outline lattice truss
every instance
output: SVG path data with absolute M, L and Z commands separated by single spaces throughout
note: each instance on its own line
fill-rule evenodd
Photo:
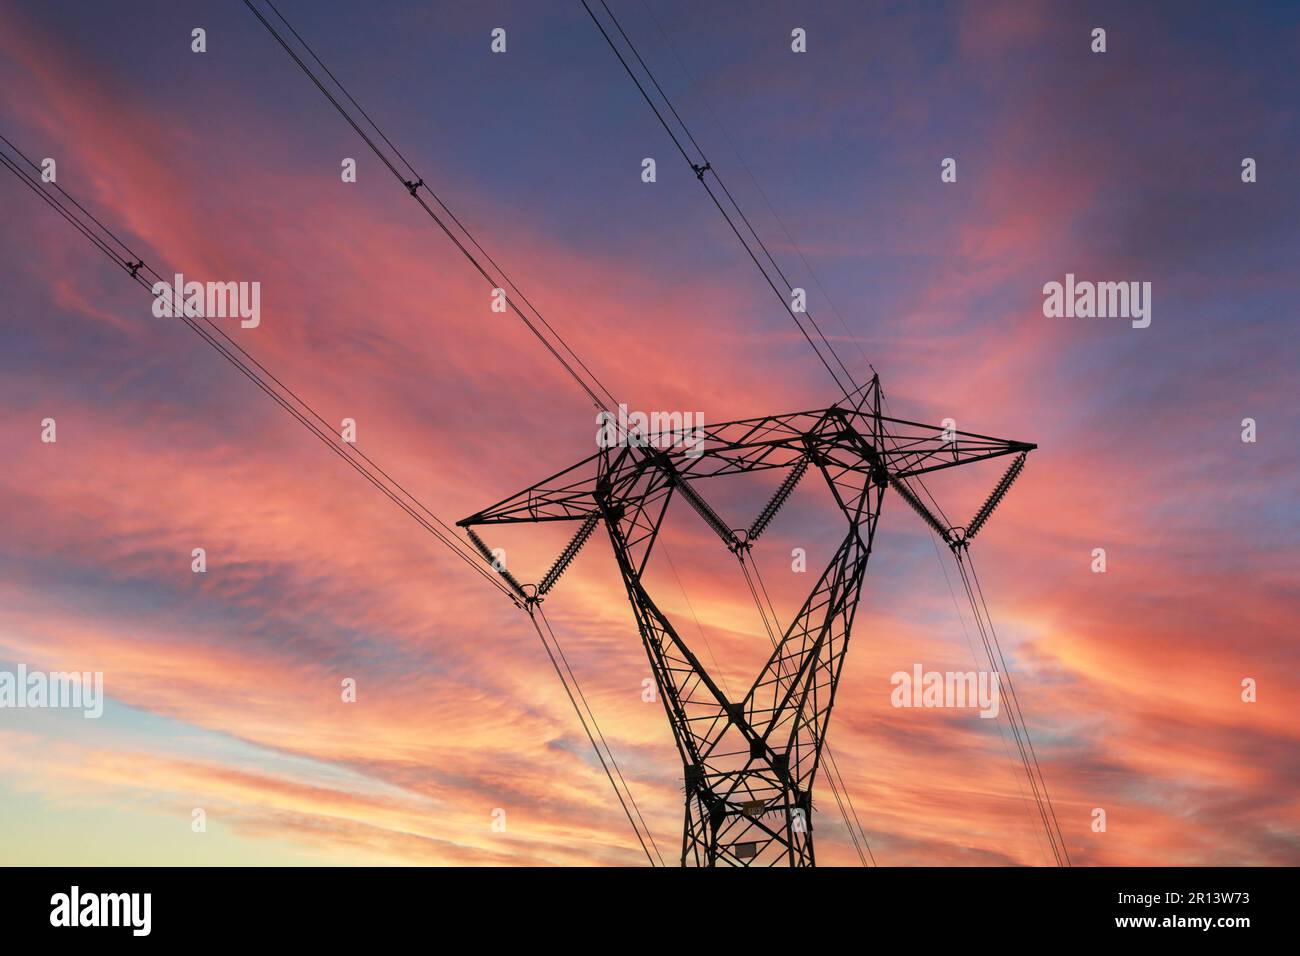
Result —
M 486 525 L 556 521 L 579 521 L 577 533 L 536 588 L 526 589 L 505 571 L 509 585 L 527 602 L 540 601 L 600 522 L 606 529 L 684 768 L 686 808 L 681 861 L 683 865 L 813 865 L 812 791 L 885 491 L 892 486 L 953 547 L 963 547 L 988 517 L 1020 470 L 1026 453 L 1037 446 L 883 416 L 878 377 L 843 402 L 825 409 L 728 422 L 704 428 L 704 449 L 618 446 L 609 448 L 460 522 L 487 556 L 492 555 L 473 528 Z M 845 536 L 744 697 L 731 701 L 647 591 L 642 579 L 671 501 L 682 498 L 734 553 L 747 553 L 806 472 L 820 472 L 847 524 Z M 1009 455 L 1018 456 L 966 529 L 947 528 L 908 486 L 909 479 L 967 463 Z M 784 470 L 784 480 L 751 526 L 739 531 L 729 528 L 695 487 L 699 480 L 762 470 Z

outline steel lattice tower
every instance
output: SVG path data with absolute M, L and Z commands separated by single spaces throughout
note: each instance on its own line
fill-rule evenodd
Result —
M 551 521 L 581 522 L 577 534 L 536 588 L 525 589 L 506 571 L 502 575 L 526 602 L 540 601 L 599 523 L 604 523 L 684 767 L 685 814 L 682 865 L 813 865 L 812 792 L 886 488 L 892 487 L 954 548 L 964 547 L 1003 496 L 1034 446 L 882 416 L 878 376 L 845 401 L 822 410 L 735 421 L 704 428 L 703 453 L 676 448 L 613 446 L 460 522 L 485 552 L 474 526 Z M 671 500 L 682 497 L 735 554 L 746 554 L 806 471 L 820 472 L 846 522 L 845 536 L 743 699 L 730 701 L 645 588 L 643 576 Z M 908 487 L 908 480 L 938 470 L 1006 455 L 1018 456 L 966 529 L 947 529 Z M 695 487 L 702 480 L 763 470 L 783 470 L 785 479 L 749 530 L 730 530 Z

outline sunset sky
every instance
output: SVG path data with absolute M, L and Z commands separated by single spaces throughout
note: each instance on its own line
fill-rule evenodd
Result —
M 1071 856 L 1076 865 L 1300 864 L 1300 592 L 1296 559 L 1300 252 L 1300 15 L 1293 4 L 945 2 L 907 4 L 645 0 L 610 0 L 665 89 L 856 375 L 875 365 L 895 415 L 1039 445 L 972 550 Z M 103 671 L 105 713 L 0 709 L 0 864 L 646 864 L 528 619 L 324 448 L 178 321 L 153 317 L 150 297 L 10 175 L 0 170 L 0 669 Z M 0 131 L 33 158 L 56 157 L 59 183 L 166 275 L 261 282 L 261 326 L 226 331 L 329 420 L 356 419 L 359 446 L 447 522 L 457 521 L 594 452 L 591 404 L 515 318 L 491 312 L 489 290 L 240 2 L 0 2 Z M 708 422 L 829 406 L 836 390 L 576 0 L 357 3 L 277 0 L 278 7 L 607 386 L 634 409 L 701 410 Z M 828 739 L 880 865 L 1050 864 L 1006 725 L 966 711 L 892 708 L 892 672 L 979 669 L 968 608 L 948 590 L 954 565 L 899 497 L 887 495 Z M 682 771 L 661 705 L 641 701 L 648 665 L 606 539 L 596 535 L 546 602 L 546 611 L 665 857 L 681 848 Z M 661 604 L 734 689 L 752 681 L 769 645 L 734 560 L 688 509 L 669 516 Z M 756 551 L 778 609 L 788 621 L 842 535 L 825 493 L 807 479 Z M 1152 322 L 1043 316 L 1043 285 L 1078 278 L 1152 283 Z M 571 528 L 487 533 L 525 582 L 540 578 Z M 970 516 L 1000 476 L 1004 462 L 955 470 L 931 486 L 953 516 Z M 858 861 L 823 778 L 814 819 L 819 864 Z M 720 504 L 747 524 L 771 490 L 755 485 Z M 808 550 L 810 574 L 790 570 L 794 547 Z M 508 30 L 507 53 L 489 52 L 494 27 Z M 792 28 L 807 30 L 808 53 L 790 52 Z M 658 182 L 641 182 L 642 158 L 657 158 Z M 358 182 L 340 181 L 343 158 L 358 159 Z M 957 183 L 939 181 L 943 158 L 957 159 Z M 190 52 L 192 28 L 207 30 L 207 53 Z M 194 547 L 207 549 L 207 573 L 190 572 Z M 1107 29 L 1107 53 L 1089 51 L 1096 26 Z M 1242 158 L 1257 160 L 1258 182 L 1242 183 Z M 40 441 L 44 418 L 57 420 L 57 443 Z M 1242 442 L 1242 419 L 1256 419 L 1258 441 Z

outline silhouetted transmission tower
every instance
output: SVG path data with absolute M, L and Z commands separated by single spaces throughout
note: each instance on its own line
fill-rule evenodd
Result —
M 955 549 L 977 532 L 1023 466 L 1024 455 L 1035 446 L 882 416 L 877 376 L 845 401 L 823 410 L 728 422 L 704 429 L 704 451 L 693 458 L 684 447 L 611 447 L 458 523 L 490 557 L 474 526 L 543 521 L 579 521 L 577 533 L 536 588 L 525 588 L 506 570 L 506 582 L 527 602 L 540 602 L 600 522 L 604 522 L 684 767 L 686 804 L 682 865 L 813 865 L 812 792 L 885 489 L 892 486 Z M 844 538 L 743 699 L 730 700 L 647 591 L 642 578 L 672 498 L 681 497 L 735 554 L 747 553 L 807 470 L 822 474 L 848 526 Z M 947 528 L 909 487 L 908 480 L 938 470 L 1005 455 L 1018 456 L 966 529 Z M 785 478 L 749 530 L 730 530 L 696 487 L 702 480 L 764 470 L 784 470 Z

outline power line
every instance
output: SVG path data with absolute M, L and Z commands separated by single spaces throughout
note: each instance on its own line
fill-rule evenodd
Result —
M 847 397 L 857 389 L 856 382 L 818 326 L 811 313 L 805 312 L 810 322 L 852 387 L 845 385 L 786 300 L 786 294 L 780 290 L 735 222 L 705 179 L 705 174 L 711 172 L 755 239 L 760 250 L 775 265 L 770 253 L 747 219 L 694 139 L 617 19 L 602 0 L 601 5 L 646 73 L 652 83 L 699 153 L 702 163 L 694 162 L 681 141 L 617 45 L 586 0 L 580 0 L 601 34 L 684 159 L 694 172 L 715 205 L 795 324 L 837 386 Z M 778 266 L 776 272 L 786 284 L 787 292 L 793 291 Z
M 1070 866 L 1069 855 L 1051 799 L 1047 792 L 1047 785 L 1026 726 L 1021 708 L 989 610 L 983 594 L 973 560 L 967 550 L 966 558 L 985 619 L 988 623 L 989 631 L 1001 665 L 1001 673 L 1005 675 L 1014 708 L 1019 717 L 1029 755 L 1051 819 L 1051 826 L 1047 829 L 1055 829 L 1055 843 L 1059 844 L 1060 852 L 1064 857 L 1065 865 Z
M 53 184 L 67 203 L 43 188 L 41 182 L 23 169 L 18 160 L 0 150 L 0 161 L 26 185 L 128 274 L 132 281 L 151 292 L 158 283 L 167 289 L 172 311 L 206 342 L 341 458 L 494 587 L 509 597 L 508 590 L 459 544 L 455 531 L 374 463 L 352 443 L 341 443 L 323 417 L 294 391 L 269 372 L 207 317 L 191 315 L 181 302 L 175 302 L 172 286 L 129 247 L 58 185 Z M 0 140 L 28 166 L 40 168 L 1 133 Z M 126 252 L 125 256 L 112 248 L 113 243 Z
M 870 362 L 858 339 L 854 334 L 811 264 L 804 254 L 784 221 L 777 211 L 714 109 L 687 67 L 671 38 L 647 0 L 642 0 L 642 6 L 662 37 L 680 68 L 722 135 L 733 154 L 765 206 L 806 269 L 865 364 L 870 368 Z
M 582 389 L 599 409 L 608 410 L 609 406 L 597 393 L 598 389 L 616 406 L 612 395 L 484 248 L 471 232 L 415 170 L 406 158 L 298 32 L 269 0 L 263 0 L 381 140 L 392 150 L 395 157 L 411 173 L 412 180 L 405 180 L 391 158 L 386 155 L 285 39 L 249 0 L 244 3 L 322 93 L 471 264 L 495 288 L 502 287 L 470 250 L 470 245 L 486 259 L 535 317 L 537 325 L 507 296 L 507 303 L 511 309 Z M 653 837 L 640 812 L 575 675 L 565 659 L 557 637 L 547 622 L 547 631 L 569 675 L 555 668 L 613 788 L 652 866 L 654 862 L 638 827 L 638 819 L 653 847 Z M 540 606 L 534 601 L 529 602 L 507 571 L 498 573 L 512 586 L 503 589 L 519 605 L 521 596 L 531 619 Z M 418 193 L 421 188 L 430 194 L 464 236 L 457 236 Z M 590 379 L 589 384 L 538 328 L 538 324 L 545 328 Z M 533 624 L 554 664 L 554 656 L 534 617 Z M 595 731 L 593 735 L 578 703 L 580 698 Z M 596 742 L 597 736 L 604 747 L 605 756 Z M 569 686 L 570 679 L 577 692 L 577 698 Z M 626 802 L 618 784 L 626 791 Z
M 956 597 L 956 593 L 939 547 L 940 536 L 932 532 L 929 537 L 938 565 L 941 571 L 960 627 L 973 663 L 978 666 L 978 655 Z M 1003 751 L 1012 769 L 1012 775 L 1026 813 L 1031 819 L 1031 831 L 1034 835 L 1038 846 L 1046 858 L 1047 853 L 1043 845 L 1043 833 L 1032 823 L 1033 811 L 1030 807 L 1018 774 L 1015 769 L 1015 760 L 1010 751 L 1001 723 L 996 723 Z
M 589 706 L 553 632 L 539 605 L 529 608 L 528 613 L 535 629 L 582 725 L 608 779 L 624 811 L 651 866 L 655 866 L 655 860 L 635 820 L 639 820 L 657 856 L 659 851 L 627 785 Z M 541 616 L 547 632 L 557 648 L 553 653 L 541 628 L 537 623 L 536 616 Z M 584 707 L 595 729 L 595 736 L 589 726 L 583 712 Z M 614 777 L 615 772 L 627 795 L 627 801 Z M 574 692 L 569 685 L 570 679 L 577 690 L 578 700 L 574 696 Z M 560 659 L 563 663 L 563 671 L 556 657 L 556 653 L 560 654 Z M 599 737 L 601 745 L 597 745 L 595 738 Z M 579 707 L 578 699 L 582 700 L 582 708 Z M 659 856 L 660 865 L 663 865 L 662 856 Z M 610 762 L 605 762 L 607 753 Z
M 347 90 L 269 0 L 263 0 L 330 78 L 349 102 L 353 104 L 366 122 L 393 151 L 397 160 L 406 166 L 413 178 L 406 180 L 391 158 L 383 151 L 357 120 L 339 101 L 284 37 L 250 0 L 244 0 L 245 4 L 299 67 L 348 123 L 383 164 L 404 187 L 475 269 L 494 289 L 503 288 L 502 281 L 518 294 L 517 287 L 447 205 L 413 168 Z M 612 402 L 612 395 L 524 295 L 518 297 L 533 312 L 534 319 L 525 314 L 510 296 L 505 297 L 507 305 L 599 409 L 607 409 L 606 401 L 597 395 L 597 388 Z M 420 188 L 426 190 L 463 235 L 457 235 L 419 193 Z M 502 275 L 502 280 L 496 279 L 471 251 L 471 245 Z M 591 379 L 595 390 L 560 352 L 561 347 Z M 559 348 L 538 328 L 539 323 L 556 340 Z
M 330 449 L 496 589 L 521 608 L 525 605 L 494 575 L 487 573 L 459 542 L 453 530 L 351 442 L 340 448 L 334 435 L 315 424 L 311 418 L 328 427 L 327 421 L 296 393 L 256 361 L 205 316 L 191 316 L 181 302 L 176 302 L 172 289 L 152 267 L 146 266 L 133 250 L 59 185 L 54 184 L 62 198 L 52 195 L 13 158 L 0 149 L 0 162 L 106 255 L 127 272 L 133 281 L 152 292 L 155 284 L 146 277 L 150 275 L 167 289 L 173 313 Z M 633 817 L 634 812 L 653 845 L 653 838 L 628 790 L 631 811 L 618 789 L 566 679 L 557 666 L 557 672 L 589 738 L 644 849 L 646 844 Z M 620 781 L 626 790 L 626 782 L 566 660 L 564 664 Z M 40 169 L 2 133 L 0 140 L 29 166 Z M 554 655 L 534 619 L 539 638 L 554 664 Z M 551 631 L 551 641 L 563 660 L 563 652 L 557 637 Z M 113 242 L 128 254 L 124 256 L 112 248 Z M 656 864 L 647 849 L 646 854 L 652 866 Z
M 1054 832 L 1049 817 L 1054 818 L 1054 811 L 1049 811 L 1050 801 L 1046 796 L 1045 784 L 1035 772 L 1036 761 L 1032 768 L 1027 744 L 1027 732 L 1013 692 L 1007 713 L 1017 747 L 1020 753 L 1040 817 L 1048 836 L 1052 852 L 1058 865 L 1068 865 L 1068 856 L 1063 855 L 1063 841 L 1058 842 L 1058 834 Z M 1005 661 L 999 662 L 1001 655 L 1000 646 L 995 651 L 996 641 L 991 638 L 978 604 L 965 563 L 958 554 L 958 566 L 985 650 L 991 667 L 998 676 L 1000 690 L 1005 676 L 1009 685 L 1009 675 L 1005 674 Z

